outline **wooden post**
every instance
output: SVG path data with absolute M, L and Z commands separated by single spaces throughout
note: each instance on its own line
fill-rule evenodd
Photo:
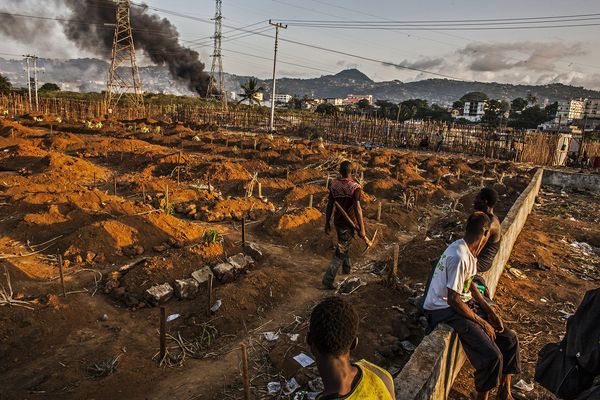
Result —
M 181 184 L 180 183 L 180 167 L 178 164 L 177 169 L 177 185 Z
M 377 221 L 379 222 L 381 221 L 382 205 L 382 201 L 379 201 L 378 204 L 377 217 Z
M 289 176 L 290 172 L 289 167 L 286 167 L 286 180 L 289 180 Z
M 59 267 L 59 271 L 61 284 L 63 295 L 65 297 L 67 296 L 65 286 L 64 280 L 63 265 L 63 259 L 61 254 L 58 254 Z
M 166 185 L 165 192 L 165 211 L 168 211 L 169 207 L 169 189 L 168 185 Z
M 312 208 L 313 206 L 314 195 L 312 193 L 309 197 L 309 206 L 307 207 Z
M 400 246 L 401 245 L 397 244 L 394 247 L 393 262 L 389 273 L 388 280 L 388 286 L 392 287 L 396 287 L 397 283 L 398 269 L 399 256 Z
M 246 247 L 245 246 L 246 240 L 246 216 L 242 217 L 242 248 Z
M 258 196 L 261 200 L 262 198 L 262 185 L 259 181 L 258 183 Z
M 256 150 L 257 146 L 257 140 L 255 137 L 254 141 L 253 146 L 254 144 L 254 150 Z
M 208 295 L 207 312 L 207 316 L 211 315 L 212 300 L 213 280 L 213 276 L 211 273 L 208 278 L 207 284 L 208 288 Z
M 96 173 L 94 170 L 93 175 L 93 189 L 97 188 L 96 187 Z
M 212 192 L 211 185 L 210 174 L 207 178 L 207 182 L 209 194 L 210 193 Z
M 248 359 L 247 348 L 245 344 L 241 342 L 242 362 L 242 376 L 244 388 L 244 400 L 250 400 L 250 387 L 249 383 L 248 364 Z
M 327 176 L 325 188 L 328 189 L 329 189 L 329 184 L 330 178 L 329 173 Z
M 164 306 L 160 306 L 160 344 L 159 363 L 161 363 L 164 358 L 166 354 L 166 310 Z
M 113 192 L 116 197 L 117 194 L 117 180 L 116 175 L 117 174 L 113 175 Z

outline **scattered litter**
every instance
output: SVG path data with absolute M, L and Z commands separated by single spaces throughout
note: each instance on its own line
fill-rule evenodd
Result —
M 175 320 L 180 317 L 180 314 L 173 314 L 169 315 L 166 319 L 166 322 L 170 322 L 174 320 Z
M 585 242 L 579 242 L 575 241 L 571 243 L 571 246 L 580 249 L 584 254 L 588 255 L 593 253 L 594 251 L 593 247 L 589 244 Z
M 307 395 L 307 400 L 316 400 L 317 396 L 321 393 L 319 392 L 308 392 Z
M 405 313 L 405 309 L 399 306 L 392 306 L 391 308 L 400 312 L 401 313 Z
M 220 308 L 222 304 L 222 300 L 220 299 L 218 299 L 215 303 L 210 309 L 213 313 L 220 309 Z
M 279 334 L 276 332 L 264 332 L 263 335 L 267 341 L 275 341 L 279 338 Z
M 311 365 L 315 362 L 312 358 L 307 355 L 303 353 L 301 353 L 297 355 L 292 358 L 299 363 L 302 367 L 306 367 Z
M 540 301 L 543 303 L 547 303 L 548 301 L 548 300 L 544 298 L 540 298 Z
M 400 343 L 404 350 L 408 351 L 409 352 L 413 352 L 416 348 L 416 346 L 411 342 L 407 340 L 403 340 L 405 341 L 401 341 Z
M 299 336 L 299 334 L 288 334 L 289 339 L 294 342 L 298 340 Z
M 311 391 L 319 393 L 324 391 L 324 385 L 322 379 L 323 378 L 318 377 L 308 382 L 308 385 Z
M 425 241 L 431 241 L 432 239 L 428 237 L 427 238 L 426 236 Z
M 527 277 L 526 276 L 523 272 L 516 268 L 513 267 L 508 270 L 510 274 L 519 279 L 523 279 Z
M 562 314 L 563 314 L 563 318 L 567 319 L 573 315 L 575 314 L 569 312 L 565 310 L 562 310 L 562 309 L 558 311 Z
M 280 392 L 282 388 L 280 382 L 269 382 L 267 385 L 267 389 L 269 394 L 276 394 Z
M 285 395 L 289 395 L 298 389 L 300 386 L 296 380 L 295 378 L 291 378 L 284 386 L 283 388 L 283 392 Z
M 348 278 L 341 282 L 337 290 L 337 293 L 345 294 L 349 295 L 357 290 L 361 287 L 366 285 L 367 283 L 363 281 L 358 277 Z
M 527 383 L 522 379 L 513 386 L 517 389 L 524 392 L 531 392 L 534 388 L 534 383 Z

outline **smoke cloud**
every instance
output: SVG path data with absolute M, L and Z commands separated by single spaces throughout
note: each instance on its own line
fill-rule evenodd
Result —
M 200 61 L 198 52 L 183 46 L 179 43 L 179 34 L 175 26 L 170 21 L 155 14 L 150 14 L 147 8 L 134 6 L 131 9 L 131 22 L 136 50 L 140 50 L 156 65 L 166 65 L 173 78 L 186 83 L 189 89 L 203 96 L 206 94 L 210 77 L 205 70 L 205 65 Z M 53 0 L 45 2 L 45 6 L 53 4 L 69 11 L 64 21 L 59 21 L 66 37 L 80 49 L 107 58 L 111 55 L 117 4 L 110 0 Z M 16 17 L 6 13 L 0 13 L 0 33 L 23 42 L 43 39 L 51 41 L 56 25 L 54 21 Z M 15 0 L 9 0 L 8 4 L 15 4 Z M 36 7 L 41 3 L 34 1 Z M 17 2 L 22 6 L 24 2 Z
M 199 59 L 199 55 L 196 51 L 183 47 L 179 42 L 179 35 L 175 26 L 171 24 L 169 20 L 147 12 L 147 8 L 135 7 L 131 8 L 131 21 L 135 46 L 146 54 L 152 62 L 158 65 L 166 65 L 174 78 L 188 82 L 189 89 L 205 96 L 209 81 L 209 76 L 204 70 L 205 66 Z M 76 20 L 63 23 L 65 33 L 67 37 L 83 50 L 96 51 L 107 58 L 111 53 L 114 29 L 103 24 L 115 24 L 116 4 L 109 0 L 90 2 L 86 0 L 64 0 L 64 4 L 69 8 L 72 13 L 71 19 Z M 86 21 L 85 25 L 77 20 Z

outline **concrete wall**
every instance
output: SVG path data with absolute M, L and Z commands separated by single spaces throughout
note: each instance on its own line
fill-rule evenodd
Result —
M 441 324 L 429 335 L 424 338 L 415 351 L 406 365 L 394 381 L 396 389 L 396 399 L 405 400 L 446 399 L 451 389 L 452 384 L 466 358 L 456 334 L 448 326 Z M 528 186 L 511 208 L 502 223 L 502 245 L 489 271 L 484 276 L 492 297 L 495 292 L 498 281 L 510 256 L 513 246 L 531 211 L 542 182 L 543 169 L 539 169 Z
M 570 189 L 582 189 L 594 191 L 600 191 L 600 175 L 596 174 L 588 174 L 572 173 L 556 170 L 545 170 L 544 172 L 542 184 L 545 185 L 557 186 Z

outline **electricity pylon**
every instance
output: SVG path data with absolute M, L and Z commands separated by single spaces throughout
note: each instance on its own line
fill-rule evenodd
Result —
M 135 50 L 130 19 L 130 0 L 113 0 L 117 3 L 116 24 L 113 43 L 111 62 L 107 84 L 106 103 L 108 112 L 111 113 L 121 98 L 125 97 L 131 107 L 138 108 L 143 108 L 143 96 L 138 68 L 136 62 Z
M 209 83 L 207 91 L 207 97 L 211 97 L 220 100 L 223 109 L 227 109 L 227 96 L 225 91 L 223 66 L 222 59 L 222 50 L 221 45 L 222 33 L 221 29 L 222 13 L 222 0 L 216 0 L 216 8 L 214 20 L 215 22 L 215 27 L 213 39 L 214 40 L 213 47 L 212 63 Z

